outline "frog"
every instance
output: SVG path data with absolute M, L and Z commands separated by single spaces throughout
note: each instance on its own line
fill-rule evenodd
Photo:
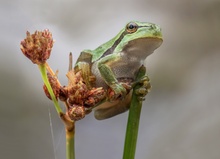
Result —
M 145 59 L 150 55 L 161 45 L 163 41 L 161 29 L 158 25 L 152 23 L 146 22 L 134 21 L 130 21 L 123 28 L 115 37 L 93 50 L 83 50 L 78 58 L 74 67 L 75 72 L 82 71 L 82 76 L 88 88 L 98 87 L 102 87 L 107 90 L 111 89 L 113 93 L 112 97 L 107 97 L 105 101 L 101 102 L 94 109 L 94 115 L 96 119 L 101 120 L 109 118 L 117 115 L 127 111 L 129 107 L 131 100 L 132 89 L 136 83 L 146 83 L 143 86 L 145 91 L 140 91 L 142 96 L 145 96 L 150 86 L 149 79 L 146 75 L 141 81 L 135 81 L 135 78 L 140 67 L 144 65 Z M 127 82 L 128 80 L 127 84 L 123 84 Z

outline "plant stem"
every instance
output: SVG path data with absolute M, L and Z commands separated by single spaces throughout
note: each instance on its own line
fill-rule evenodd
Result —
M 55 106 L 56 110 L 58 114 L 62 113 L 62 111 L 61 107 L 60 107 L 58 102 L 54 94 L 51 86 L 48 79 L 47 74 L 46 68 L 46 64 L 42 64 L 38 65 L 40 70 L 43 81 L 47 88 L 50 95 Z
M 74 142 L 75 128 L 71 129 L 71 130 L 66 127 L 66 159 L 75 159 L 75 147 Z
M 65 125 L 66 133 L 66 158 L 69 159 L 75 159 L 75 155 L 74 140 L 75 126 L 75 122 L 70 120 L 67 117 L 63 112 L 60 106 L 59 105 L 58 101 L 55 96 L 52 88 L 50 84 L 48 79 L 47 74 L 46 68 L 47 64 L 40 64 L 42 65 L 38 65 L 40 70 L 43 81 L 47 88 L 53 102 L 55 106 L 57 112 L 60 117 L 63 121 Z
M 139 122 L 141 111 L 142 106 L 142 102 L 135 93 L 136 89 L 140 88 L 141 87 L 137 84 L 136 84 L 133 90 L 133 92 L 131 102 L 128 119 L 127 126 L 126 134 L 125 138 L 124 149 L 123 159 L 134 159 L 135 157 L 136 146 L 138 134 Z M 145 75 L 146 69 L 143 65 L 139 70 L 136 80 L 138 80 Z

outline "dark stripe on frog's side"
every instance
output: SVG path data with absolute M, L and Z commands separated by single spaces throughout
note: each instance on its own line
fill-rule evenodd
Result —
M 110 54 L 114 51 L 117 46 L 121 41 L 127 33 L 125 30 L 120 36 L 114 43 L 113 46 L 106 50 L 105 52 L 99 59 L 106 56 Z

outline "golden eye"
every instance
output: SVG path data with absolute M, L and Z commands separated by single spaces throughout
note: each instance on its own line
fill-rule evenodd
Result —
M 138 29 L 138 25 L 136 23 L 132 22 L 131 22 L 127 24 L 126 29 L 128 33 L 133 33 Z

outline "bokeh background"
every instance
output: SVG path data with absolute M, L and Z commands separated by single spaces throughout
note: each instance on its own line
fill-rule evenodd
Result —
M 23 56 L 19 48 L 20 41 L 24 38 L 27 30 L 32 31 L 49 28 L 56 40 L 49 63 L 54 70 L 59 70 L 59 78 L 62 84 L 67 84 L 66 74 L 68 66 L 68 54 L 72 50 L 75 61 L 82 49 L 93 49 L 115 36 L 124 25 L 131 20 L 148 21 L 159 25 L 163 28 L 164 44 L 146 59 L 146 64 L 153 88 L 143 105 L 136 156 L 137 159 L 220 159 L 220 153 L 220 34 L 220 0 L 166 0 L 162 1 L 156 0 L 113 0 L 109 1 L 101 0 L 17 0 L 13 1 L 1 0 L 0 5 L 0 159 L 58 159 L 65 158 L 65 136 L 63 125 L 57 116 L 52 103 L 45 96 L 42 90 L 42 81 L 37 66 L 33 64 Z M 117 159 L 122 158 L 125 131 L 128 112 L 105 121 L 96 121 L 92 113 L 84 119 L 78 122 L 76 126 L 76 158 L 85 159 L 91 158 L 96 159 Z

